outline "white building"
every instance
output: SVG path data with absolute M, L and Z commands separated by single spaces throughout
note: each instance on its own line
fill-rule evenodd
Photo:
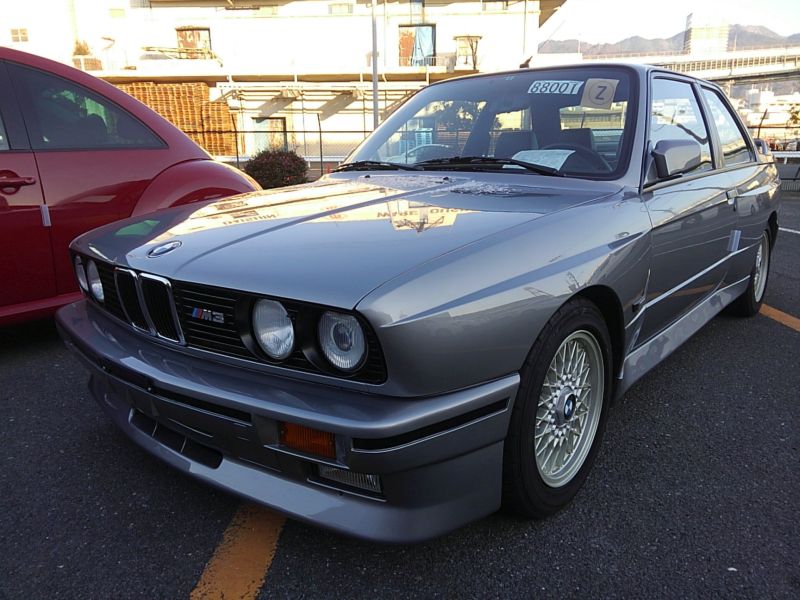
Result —
M 106 74 L 135 70 L 143 74 L 201 74 L 222 73 L 232 75 L 315 73 L 321 74 L 368 73 L 371 69 L 371 0 L 39 0 L 35 2 L 16 2 L 5 5 L 0 35 L 0 43 L 70 63 L 77 42 L 85 42 L 95 60 L 86 64 Z M 466 69 L 495 70 L 515 67 L 537 51 L 539 26 L 563 4 L 565 0 L 470 1 L 416 0 L 375 1 L 379 62 L 381 72 Z

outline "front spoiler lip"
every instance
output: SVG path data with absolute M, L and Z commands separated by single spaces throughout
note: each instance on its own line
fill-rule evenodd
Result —
M 370 540 L 406 544 L 431 538 L 496 510 L 500 503 L 503 443 L 518 382 L 517 375 L 459 392 L 422 400 L 373 397 L 344 390 L 265 376 L 190 358 L 143 339 L 82 301 L 62 309 L 57 316 L 57 325 L 67 345 L 82 359 L 92 374 L 92 392 L 102 407 L 132 440 L 167 463 L 206 482 L 311 523 Z M 501 398 L 507 400 L 504 409 L 462 425 L 397 447 L 361 450 L 349 448 L 342 468 L 385 474 L 386 496 L 383 502 L 285 477 L 282 473 L 262 469 L 225 454 L 216 469 L 199 463 L 160 443 L 133 425 L 131 395 L 138 395 L 139 404 L 155 397 L 147 389 L 115 376 L 113 368 L 124 368 L 157 382 L 158 388 L 167 388 L 233 408 L 298 421 L 346 436 L 372 439 L 404 434 L 480 407 L 490 407 Z M 277 394 L 275 401 L 247 394 L 234 384 L 246 385 L 252 376 L 264 395 Z M 321 392 L 326 404 L 320 406 L 315 395 Z

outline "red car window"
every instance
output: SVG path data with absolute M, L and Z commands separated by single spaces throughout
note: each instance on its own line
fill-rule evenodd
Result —
M 117 105 L 79 85 L 56 76 L 33 69 L 11 64 L 12 77 L 20 87 L 29 109 L 26 114 L 32 144 L 33 150 L 112 148 L 156 148 L 164 146 L 163 142 L 148 128 Z

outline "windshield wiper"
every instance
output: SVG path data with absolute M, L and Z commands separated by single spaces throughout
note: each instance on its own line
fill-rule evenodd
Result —
M 543 175 L 564 177 L 563 173 L 555 168 L 510 158 L 475 156 L 458 156 L 454 157 L 432 159 L 414 163 L 418 168 L 433 167 L 461 170 L 482 170 L 486 167 L 492 167 L 510 165 L 517 166 L 530 171 Z
M 416 171 L 423 170 L 422 167 L 406 164 L 382 161 L 362 160 L 341 165 L 333 171 L 337 172 L 363 170 L 399 170 Z

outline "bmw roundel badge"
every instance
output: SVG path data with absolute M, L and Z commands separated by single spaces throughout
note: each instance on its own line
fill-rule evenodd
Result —
M 155 247 L 148 251 L 147 256 L 150 257 L 158 257 L 168 253 L 174 250 L 182 245 L 181 241 L 176 240 Z

